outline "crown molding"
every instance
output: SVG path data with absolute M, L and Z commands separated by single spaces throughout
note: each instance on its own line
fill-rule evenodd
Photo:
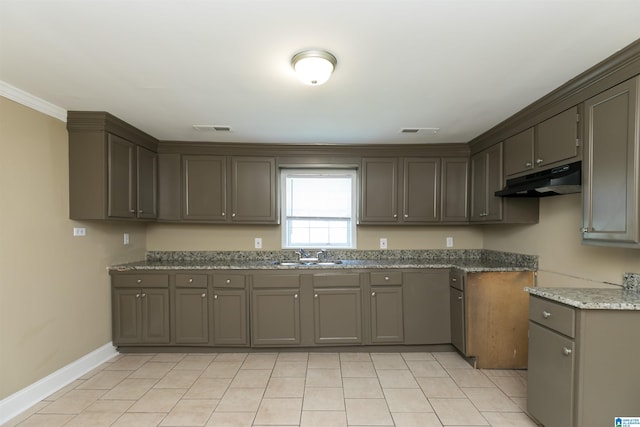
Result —
M 67 120 L 67 111 L 60 107 L 31 94 L 7 83 L 0 80 L 0 95 L 15 102 L 32 109 L 64 122 Z

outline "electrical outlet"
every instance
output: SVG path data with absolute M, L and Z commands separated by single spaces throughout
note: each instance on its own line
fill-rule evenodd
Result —
M 256 237 L 254 240 L 254 248 L 259 249 L 263 248 L 262 247 L 262 239 L 260 237 Z
M 82 237 L 86 236 L 86 228 L 82 227 L 74 227 L 73 230 L 73 236 L 78 237 Z
M 130 238 L 129 233 L 124 233 L 123 236 L 123 244 L 125 245 L 129 245 L 130 243 Z
M 452 248 L 453 246 L 453 237 L 446 237 L 446 247 L 448 248 Z
M 379 243 L 380 250 L 381 249 L 387 249 L 387 238 L 380 238 Z

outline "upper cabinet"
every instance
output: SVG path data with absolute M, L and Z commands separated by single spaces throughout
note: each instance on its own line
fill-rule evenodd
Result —
M 622 83 L 587 100 L 584 107 L 585 113 L 584 133 L 585 137 L 585 147 L 583 171 L 583 241 L 587 243 L 636 247 L 640 245 L 640 75 Z
M 425 224 L 443 222 L 467 222 L 468 158 L 413 157 L 401 158 L 389 157 L 364 157 L 362 161 L 360 205 L 360 224 Z
M 260 224 L 277 224 L 279 219 L 278 212 L 276 176 L 276 165 L 274 157 L 254 157 L 199 155 L 177 155 L 169 154 L 161 156 L 160 166 L 162 174 L 167 173 L 162 182 L 167 184 L 160 189 L 160 220 L 177 220 L 199 222 Z
M 499 143 L 471 156 L 471 182 L 470 203 L 471 209 L 470 218 L 471 222 L 512 223 L 538 223 L 539 203 L 538 199 L 504 198 L 495 196 L 495 192 L 503 188 L 503 159 L 502 154 L 503 144 Z
M 154 219 L 157 215 L 157 141 L 149 136 L 106 113 L 96 112 L 69 112 L 67 126 L 69 133 L 69 188 L 70 218 L 76 220 L 101 219 Z
M 535 169 L 543 170 L 569 162 L 579 160 L 580 154 L 580 142 L 578 134 L 579 124 L 578 106 L 575 106 L 511 137 L 507 138 L 504 142 L 504 173 L 507 178 L 531 172 Z

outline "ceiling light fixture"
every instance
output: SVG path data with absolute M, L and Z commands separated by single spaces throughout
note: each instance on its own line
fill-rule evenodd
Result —
M 337 64 L 337 60 L 334 55 L 326 51 L 320 50 L 308 50 L 300 52 L 293 56 L 291 63 L 299 79 L 305 84 L 315 86 L 324 84 L 329 79 Z

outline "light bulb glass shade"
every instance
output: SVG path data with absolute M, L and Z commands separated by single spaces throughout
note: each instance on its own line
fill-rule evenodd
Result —
M 315 51 L 304 51 L 297 54 L 292 58 L 292 65 L 299 79 L 304 83 L 308 85 L 320 85 L 325 83 L 330 77 L 337 63 L 336 58 L 328 52 L 324 51 Z

